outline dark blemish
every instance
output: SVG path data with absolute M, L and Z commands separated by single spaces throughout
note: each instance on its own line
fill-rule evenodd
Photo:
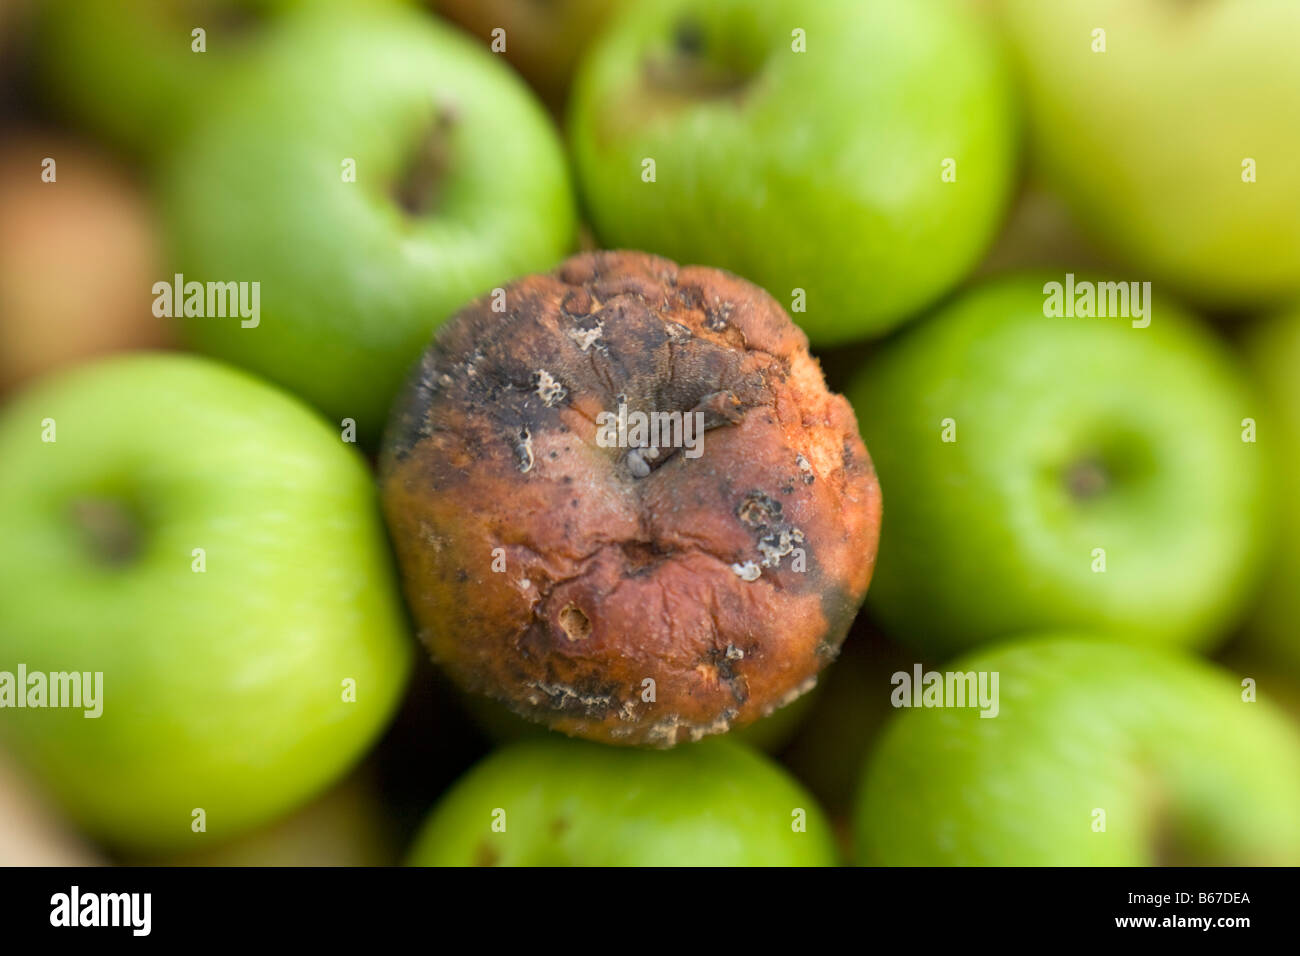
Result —
M 534 462 L 532 446 L 532 438 L 530 430 L 525 426 L 520 428 L 517 434 L 517 441 L 514 448 L 518 461 L 518 468 L 521 473 L 527 473 L 532 469 Z
M 780 522 L 783 514 L 783 507 L 781 503 L 760 491 L 755 490 L 748 493 L 736 509 L 737 517 L 750 528 L 761 529 Z
M 475 856 L 475 865 L 481 867 L 493 867 L 498 865 L 500 861 L 500 855 L 499 851 L 488 843 L 484 842 L 478 845 Z
M 469 580 L 469 575 L 466 569 L 462 568 L 458 568 L 456 574 L 456 581 L 463 584 Z

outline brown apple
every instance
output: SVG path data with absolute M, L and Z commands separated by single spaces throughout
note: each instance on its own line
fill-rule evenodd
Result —
M 20 133 L 0 147 L 0 392 L 72 362 L 118 350 L 165 347 L 172 342 L 172 327 L 152 313 L 152 284 L 163 279 L 155 221 L 142 192 L 121 170 L 83 144 L 60 135 L 33 131 Z

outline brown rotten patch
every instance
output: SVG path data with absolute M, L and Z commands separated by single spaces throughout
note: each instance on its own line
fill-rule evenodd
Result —
M 605 742 L 666 747 L 749 723 L 800 696 L 835 655 L 867 589 L 875 558 L 881 511 L 880 489 L 848 402 L 828 391 L 803 334 L 766 292 L 730 274 L 635 253 L 600 252 L 575 256 L 551 274 L 529 276 L 506 288 L 502 312 L 490 295 L 466 307 L 440 330 L 394 411 L 381 463 L 384 508 L 419 633 L 434 657 L 463 687 L 501 701 L 518 714 L 572 735 Z M 697 445 L 656 448 L 652 441 L 617 442 L 602 413 L 617 414 L 620 404 L 632 413 L 697 413 L 704 432 Z

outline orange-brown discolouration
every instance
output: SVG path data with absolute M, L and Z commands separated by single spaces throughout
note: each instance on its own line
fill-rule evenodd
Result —
M 637 253 L 590 253 L 571 258 L 553 274 L 529 276 L 506 288 L 506 312 L 493 313 L 489 296 L 465 308 L 441 329 L 394 413 L 381 464 L 384 506 L 419 634 L 437 661 L 464 687 L 500 700 L 516 712 L 572 735 L 612 743 L 666 746 L 749 723 L 798 696 L 834 656 L 865 593 L 874 563 L 881 511 L 880 490 L 848 402 L 828 391 L 804 336 L 769 295 L 735 276 Z M 621 398 L 629 412 L 702 412 L 707 429 L 698 458 L 672 448 L 653 455 L 597 443 L 599 414 L 617 411 Z

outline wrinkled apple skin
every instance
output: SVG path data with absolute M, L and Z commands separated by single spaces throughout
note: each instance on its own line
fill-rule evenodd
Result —
M 574 256 L 552 273 L 529 276 L 468 305 L 440 330 L 395 408 L 380 464 L 384 508 L 410 607 L 426 647 L 463 689 L 492 697 L 519 715 L 572 735 L 609 743 L 666 747 L 749 724 L 805 694 L 837 652 L 870 582 L 881 512 L 881 492 L 846 399 L 829 392 L 803 335 L 773 299 L 750 283 L 716 269 L 678 265 L 644 253 L 606 252 Z M 696 456 L 672 447 L 638 476 L 632 449 L 602 444 L 600 420 L 622 405 L 634 412 L 696 415 L 704 424 Z

